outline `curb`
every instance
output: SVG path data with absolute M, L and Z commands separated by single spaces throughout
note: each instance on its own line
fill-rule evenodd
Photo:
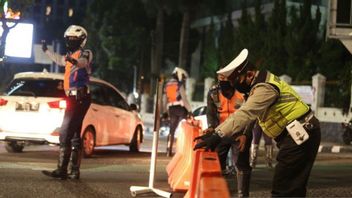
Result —
M 332 146 L 320 145 L 318 151 L 320 153 L 352 153 L 352 148 L 351 146 L 347 146 L 333 145 Z

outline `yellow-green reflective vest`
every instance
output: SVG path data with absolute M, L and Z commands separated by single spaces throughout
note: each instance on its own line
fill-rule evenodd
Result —
M 279 89 L 280 93 L 279 97 L 273 105 L 269 107 L 268 111 L 259 117 L 259 123 L 265 134 L 266 134 L 270 137 L 274 138 L 278 136 L 285 128 L 290 122 L 298 118 L 303 115 L 309 111 L 308 105 L 303 102 L 298 94 L 294 91 L 292 87 L 288 85 L 288 84 L 269 72 L 267 72 L 267 76 L 265 82 L 275 86 Z

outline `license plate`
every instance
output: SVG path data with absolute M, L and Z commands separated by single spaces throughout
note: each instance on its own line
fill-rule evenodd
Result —
M 16 103 L 16 111 L 27 111 L 25 112 L 38 111 L 39 109 L 39 103 L 34 104 L 32 103 Z

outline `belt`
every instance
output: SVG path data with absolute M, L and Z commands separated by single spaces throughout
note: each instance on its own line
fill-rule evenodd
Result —
M 65 92 L 67 96 L 73 96 L 86 95 L 90 93 L 88 92 L 90 92 L 88 87 L 81 87 L 79 88 L 75 88 L 67 90 Z
M 175 106 L 179 105 L 183 106 L 183 102 L 181 101 L 175 101 L 177 102 L 172 102 L 168 103 L 168 106 Z
M 310 108 L 309 111 L 304 114 L 298 118 L 296 120 L 300 122 L 304 127 L 305 129 L 309 131 L 310 129 L 314 128 L 314 125 L 311 123 L 310 122 L 314 116 L 314 115 Z M 280 142 L 282 139 L 288 135 L 288 130 L 287 132 L 286 128 L 281 132 L 280 136 L 279 134 L 276 138 L 273 139 L 277 142 Z

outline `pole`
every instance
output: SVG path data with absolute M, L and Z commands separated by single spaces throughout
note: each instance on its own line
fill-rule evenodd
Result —
M 165 197 L 170 198 L 172 194 L 168 192 L 164 191 L 154 188 L 154 184 L 157 158 L 158 142 L 159 137 L 160 119 L 161 98 L 162 94 L 161 95 L 162 89 L 163 79 L 159 78 L 157 78 L 158 83 L 157 83 L 156 87 L 157 93 L 157 97 L 155 105 L 155 118 L 154 122 L 153 141 L 150 168 L 149 183 L 148 187 L 138 186 L 132 186 L 130 187 L 131 195 L 134 197 L 141 194 L 153 192 L 158 195 L 162 197 Z

